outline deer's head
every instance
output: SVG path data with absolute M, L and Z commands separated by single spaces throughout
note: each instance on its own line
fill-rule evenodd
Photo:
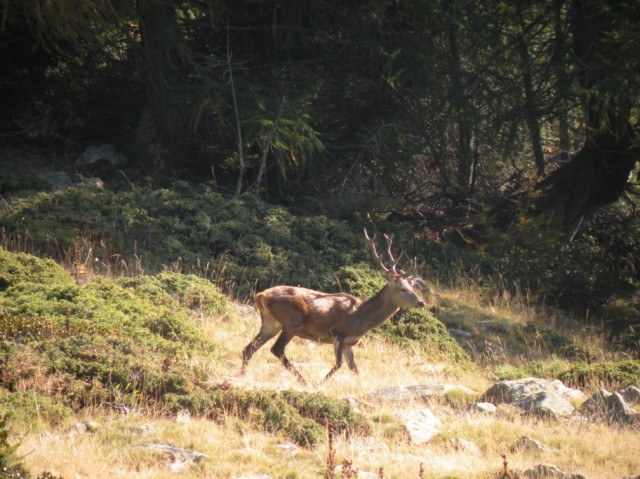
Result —
M 402 251 L 399 256 L 395 257 L 392 250 L 393 235 L 384 235 L 387 242 L 387 255 L 391 264 L 387 266 L 376 250 L 375 237 L 371 238 L 365 227 L 364 231 L 365 239 L 371 249 L 374 256 L 383 270 L 386 274 L 390 299 L 398 308 L 417 307 L 425 307 L 426 304 L 420 291 L 424 286 L 426 282 L 417 274 L 417 262 L 415 258 L 410 262 L 410 271 L 406 272 L 397 270 L 398 265 L 404 254 Z

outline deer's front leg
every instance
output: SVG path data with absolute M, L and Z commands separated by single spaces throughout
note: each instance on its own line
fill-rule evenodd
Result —
M 334 341 L 335 357 L 336 355 L 336 362 L 334 366 L 324 378 L 325 381 L 329 379 L 342 365 L 343 358 L 344 342 L 344 336 L 338 333 L 332 332 Z

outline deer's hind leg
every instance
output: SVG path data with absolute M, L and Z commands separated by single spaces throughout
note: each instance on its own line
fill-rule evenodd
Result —
M 342 365 L 343 357 L 346 353 L 346 349 L 344 347 L 344 337 L 343 335 L 332 332 L 334 337 L 334 352 L 335 350 L 336 363 L 326 376 L 325 375 L 324 381 L 328 380 Z M 346 348 L 350 350 L 349 346 Z
M 357 375 L 359 374 L 359 371 L 355 361 L 354 354 L 352 347 L 353 346 L 345 346 L 343 353 L 343 355 L 347 362 L 347 364 L 351 371 Z
M 282 329 L 281 323 L 271 316 L 271 314 L 265 311 L 261 311 L 262 324 L 259 333 L 254 338 L 243 350 L 242 374 L 246 373 L 246 368 L 248 363 L 256 351 L 272 338 L 278 334 Z
M 288 343 L 292 340 L 295 335 L 295 333 L 286 329 L 284 329 L 276 341 L 271 349 L 271 351 L 281 362 L 283 366 L 297 377 L 301 384 L 305 385 L 306 381 L 301 374 L 291 363 L 286 356 L 284 350 Z

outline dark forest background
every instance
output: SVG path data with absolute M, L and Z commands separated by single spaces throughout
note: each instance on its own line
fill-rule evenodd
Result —
M 362 220 L 369 214 L 409 227 L 418 241 L 427 240 L 476 256 L 483 272 L 536 294 L 542 301 L 585 312 L 624 298 L 634 325 L 639 260 L 638 190 L 640 67 L 640 4 L 633 0 L 568 0 L 480 2 L 456 0 L 305 1 L 301 0 L 6 0 L 0 7 L 0 143 L 7 148 L 25 147 L 62 152 L 72 160 L 91 144 L 110 143 L 130 159 L 126 170 L 89 172 L 138 184 L 157 185 L 178 178 L 194 185 L 205 183 L 226 196 L 255 195 L 271 203 L 284 204 L 297 214 L 324 214 L 335 218 Z M 10 196 L 6 181 L 0 194 Z

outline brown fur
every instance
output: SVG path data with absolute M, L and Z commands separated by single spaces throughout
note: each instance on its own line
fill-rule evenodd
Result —
M 279 333 L 280 335 L 271 349 L 272 353 L 281 360 L 282 364 L 304 383 L 302 376 L 289 361 L 284 354 L 284 349 L 291 339 L 296 336 L 321 343 L 334 343 L 336 350 L 336 363 L 325 379 L 327 379 L 340 368 L 344 356 L 351 370 L 358 372 L 354 358 L 352 348 L 369 330 L 381 324 L 395 314 L 402 307 L 423 307 L 425 303 L 420 294 L 416 292 L 411 278 L 389 273 L 388 282 L 375 296 L 366 301 L 346 293 L 330 294 L 301 287 L 283 286 L 272 287 L 255 295 L 255 304 L 260 313 L 262 322 L 259 333 L 243 350 L 243 372 L 254 353 L 268 341 Z

